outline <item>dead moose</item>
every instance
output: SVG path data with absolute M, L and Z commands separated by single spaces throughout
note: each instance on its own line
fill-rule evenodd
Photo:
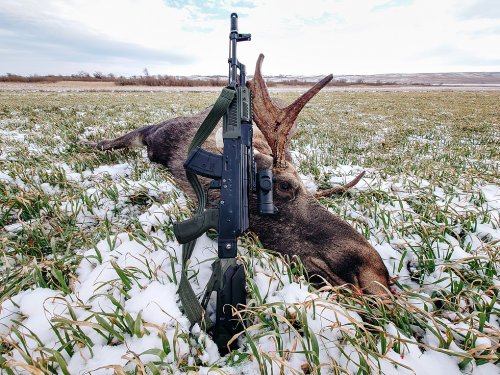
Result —
M 254 76 L 248 83 L 252 96 L 254 128 L 254 146 L 257 169 L 271 168 L 276 179 L 273 195 L 275 205 L 279 210 L 278 215 L 261 217 L 257 212 L 257 197 L 252 197 L 250 203 L 250 229 L 255 232 L 265 247 L 289 256 L 299 256 L 314 281 L 325 280 L 333 285 L 350 284 L 370 294 L 385 294 L 389 283 L 388 272 L 379 254 L 355 229 L 323 207 L 316 198 L 344 191 L 357 183 L 362 175 L 343 187 L 320 191 L 313 195 L 306 190 L 291 160 L 288 148 L 296 129 L 295 120 L 306 103 L 312 98 L 332 79 L 331 75 L 323 79 L 287 107 L 271 99 L 261 73 L 261 67 L 264 57 L 261 53 L 258 59 Z M 146 145 L 149 159 L 168 168 L 180 186 L 191 199 L 195 199 L 195 194 L 186 178 L 183 164 L 186 158 L 189 144 L 200 124 L 209 112 L 210 108 L 196 115 L 172 119 L 158 124 L 142 127 L 114 140 L 104 140 L 97 143 L 84 142 L 100 150 L 113 150 Z M 215 132 L 204 144 L 205 149 L 214 152 L 221 152 L 221 145 Z M 209 200 L 218 201 L 214 195 Z

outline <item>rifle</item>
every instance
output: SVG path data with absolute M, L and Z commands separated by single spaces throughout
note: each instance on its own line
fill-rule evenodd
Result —
M 246 86 L 246 66 L 238 61 L 236 51 L 238 42 L 251 40 L 251 35 L 238 33 L 238 15 L 232 12 L 230 25 L 229 66 L 229 75 L 228 84 L 194 137 L 188 151 L 189 155 L 184 165 L 188 179 L 196 192 L 199 204 L 197 212 L 191 219 L 174 224 L 174 233 L 179 243 L 183 244 L 183 272 L 179 288 L 179 293 L 185 312 L 192 324 L 203 321 L 204 316 L 205 327 L 212 335 L 222 354 L 236 347 L 236 342 L 228 344 L 232 337 L 243 329 L 241 320 L 233 319 L 233 309 L 246 303 L 246 287 L 244 266 L 236 262 L 237 250 L 237 239 L 249 228 L 249 197 L 252 192 L 257 192 L 258 183 L 259 214 L 272 214 L 276 212 L 272 199 L 272 170 L 261 170 L 257 174 L 253 154 L 251 92 Z M 207 286 L 201 305 L 192 290 L 185 275 L 185 267 L 194 247 L 194 240 L 210 229 L 216 229 L 218 233 L 218 259 L 212 264 L 212 276 Z M 215 127 L 221 116 L 223 120 L 223 140 L 224 146 L 222 155 L 218 155 L 202 149 L 201 145 Z M 206 196 L 197 176 L 211 178 L 210 189 L 220 189 L 220 200 L 218 209 L 205 209 Z M 213 291 L 217 293 L 216 323 L 209 322 L 204 310 Z

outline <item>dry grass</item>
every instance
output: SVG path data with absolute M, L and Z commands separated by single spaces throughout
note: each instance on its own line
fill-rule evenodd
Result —
M 245 370 L 266 373 L 380 373 L 406 369 L 405 358 L 449 358 L 464 374 L 499 363 L 499 245 L 494 235 L 499 228 L 498 210 L 489 208 L 482 187 L 500 184 L 500 121 L 498 115 L 499 92 L 332 92 L 319 94 L 299 117 L 299 130 L 292 146 L 302 174 L 308 174 L 319 185 L 329 186 L 341 172 L 341 165 L 366 168 L 371 187 L 321 201 L 326 207 L 348 221 L 379 249 L 390 245 L 392 255 L 386 259 L 395 283 L 395 296 L 385 301 L 336 288 L 316 292 L 309 286 L 299 260 L 283 259 L 259 248 L 252 237 L 244 238 L 248 252 L 241 255 L 247 269 L 249 292 L 246 330 L 242 336 L 242 347 L 223 361 L 207 362 L 206 339 L 179 328 L 167 338 L 162 328 L 151 324 L 139 314 L 126 313 L 124 307 L 136 285 L 165 277 L 175 285 L 177 259 L 171 254 L 166 267 L 156 268 L 150 263 L 135 267 L 115 265 L 111 291 L 103 293 L 117 310 L 111 313 L 91 309 L 79 300 L 63 301 L 73 295 L 77 269 L 85 250 L 92 254 L 92 263 L 104 262 L 99 251 L 103 243 L 113 247 L 118 235 L 130 244 L 145 244 L 148 253 L 167 252 L 172 229 L 171 219 L 161 224 L 155 233 L 145 231 L 137 219 L 154 206 L 174 201 L 178 197 L 157 187 L 171 178 L 165 169 L 149 164 L 140 150 L 98 154 L 76 145 L 79 139 L 97 140 L 115 137 L 138 127 L 199 111 L 214 102 L 217 92 L 68 92 L 0 92 L 0 301 L 3 305 L 22 291 L 42 287 L 54 290 L 60 303 L 68 304 L 64 314 L 49 316 L 54 343 L 25 330 L 26 318 L 21 313 L 3 335 L 0 345 L 0 370 L 8 374 L 25 369 L 39 374 L 66 373 L 69 359 L 84 352 L 91 359 L 95 337 L 104 338 L 111 348 L 147 336 L 157 338 L 160 344 L 140 353 L 128 352 L 126 371 L 141 373 L 146 367 L 150 373 L 168 372 Z M 276 300 L 280 291 L 300 285 L 313 296 L 301 301 Z M 93 174 L 99 167 L 121 164 L 127 168 L 127 178 Z M 470 255 L 457 260 L 452 257 L 455 245 Z M 277 95 L 288 103 L 298 94 L 285 91 Z M 267 280 L 277 290 L 270 292 L 259 280 Z M 492 229 L 490 234 L 481 234 L 478 228 Z M 472 236 L 482 246 L 470 245 Z

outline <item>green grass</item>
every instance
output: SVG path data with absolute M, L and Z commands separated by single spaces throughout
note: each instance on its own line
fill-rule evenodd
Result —
M 155 336 L 159 344 L 130 358 L 128 371 L 154 373 L 195 370 L 205 365 L 220 372 L 252 361 L 254 369 L 266 373 L 379 373 L 411 353 L 446 353 L 464 370 L 500 362 L 499 325 L 499 244 L 493 235 L 477 231 L 482 225 L 499 230 L 498 209 L 488 209 L 481 187 L 489 184 L 500 185 L 499 92 L 432 92 L 320 93 L 298 118 L 299 130 L 292 144 L 302 174 L 310 175 L 319 186 L 329 187 L 339 165 L 362 166 L 372 187 L 321 200 L 326 207 L 349 222 L 375 245 L 391 244 L 395 254 L 390 263 L 397 294 L 382 300 L 333 287 L 313 292 L 299 259 L 285 259 L 261 249 L 253 235 L 243 239 L 248 250 L 240 258 L 247 268 L 248 286 L 247 327 L 241 336 L 242 347 L 225 360 L 207 364 L 204 354 L 210 346 L 202 332 L 196 338 L 195 353 L 186 354 L 185 345 L 193 345 L 193 336 L 179 326 L 169 332 L 144 320 L 141 313 L 132 314 L 123 307 L 133 290 L 144 287 L 146 280 L 167 280 L 176 285 L 179 260 L 155 231 L 145 231 L 137 218 L 153 206 L 176 201 L 179 193 L 163 189 L 161 184 L 172 179 L 164 168 L 149 163 L 141 150 L 110 153 L 94 152 L 76 144 L 82 137 L 93 141 L 115 137 L 138 127 L 198 111 L 213 103 L 218 93 L 76 92 L 0 92 L 0 303 L 4 303 L 22 291 L 38 287 L 49 288 L 69 297 L 73 291 L 77 268 L 85 252 L 97 264 L 104 263 L 98 242 L 104 240 L 113 249 L 119 233 L 127 233 L 132 240 L 168 255 L 168 268 L 158 267 L 145 258 L 133 266 L 113 263 L 115 292 L 102 291 L 113 310 L 98 311 L 77 300 L 59 299 L 68 312 L 52 318 L 51 325 L 60 342 L 54 348 L 24 328 L 22 313 L 0 342 L 0 369 L 9 375 L 24 368 L 37 374 L 68 373 L 68 358 L 79 350 L 92 358 L 96 339 L 116 346 L 134 337 Z M 313 294 L 307 301 L 285 302 L 275 296 L 294 282 Z M 118 176 L 92 173 L 100 166 L 127 163 L 127 172 Z M 159 226 L 167 238 L 172 235 L 172 221 L 183 214 L 182 209 Z M 454 245 L 471 255 L 457 260 L 453 256 Z M 282 93 L 278 96 L 289 103 L 296 93 Z M 473 236 L 483 244 L 478 251 L 470 240 Z M 262 280 L 268 280 L 268 287 L 263 288 Z M 156 360 L 142 360 L 149 355 Z

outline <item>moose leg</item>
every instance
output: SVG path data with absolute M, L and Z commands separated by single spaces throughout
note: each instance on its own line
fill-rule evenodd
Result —
M 116 150 L 126 148 L 140 147 L 145 145 L 144 140 L 144 136 L 153 128 L 157 125 L 149 125 L 144 127 L 140 128 L 126 134 L 115 139 L 109 140 L 104 140 L 97 142 L 84 141 L 80 141 L 79 144 L 85 145 L 91 147 L 104 151 L 112 150 Z

